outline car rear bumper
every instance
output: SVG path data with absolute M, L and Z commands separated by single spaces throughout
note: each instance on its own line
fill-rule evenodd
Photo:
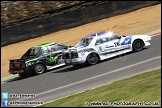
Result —
M 8 73 L 13 74 L 26 73 L 28 73 L 32 72 L 32 70 L 34 69 L 30 68 L 27 68 L 23 69 L 14 69 L 8 71 L 10 72 Z

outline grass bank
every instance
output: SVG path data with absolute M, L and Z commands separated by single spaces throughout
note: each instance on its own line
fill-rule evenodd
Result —
M 160 107 L 161 105 L 161 67 L 160 69 L 154 70 L 144 73 L 122 80 L 117 81 L 110 84 L 106 85 L 90 90 L 64 98 L 39 106 L 40 107 L 61 107 L 59 106 L 66 107 L 71 107 L 76 106 L 74 107 L 93 106 L 122 106 L 120 105 L 126 106 L 130 105 L 133 106 L 135 105 L 140 106 L 144 106 L 142 105 L 149 106 L 153 106 Z

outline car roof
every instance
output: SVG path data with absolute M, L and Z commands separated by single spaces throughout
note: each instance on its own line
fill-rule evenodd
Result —
M 49 43 L 45 43 L 34 46 L 35 47 L 41 47 L 42 48 L 53 44 L 57 44 L 54 42 L 47 42 Z
M 108 32 L 101 32 L 93 34 L 92 34 L 88 36 L 84 37 L 86 38 L 89 38 L 98 36 L 102 36 L 108 34 Z

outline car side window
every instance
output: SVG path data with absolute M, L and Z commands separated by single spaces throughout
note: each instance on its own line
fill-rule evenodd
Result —
M 102 43 L 100 38 L 97 38 L 95 45 L 98 45 Z
M 86 44 L 86 43 L 85 39 L 80 40 L 82 41 L 82 44 Z
M 65 46 L 60 44 L 57 44 L 56 47 L 57 50 L 61 50 L 65 48 Z
M 34 55 L 35 49 L 31 49 L 30 51 L 30 55 Z
M 108 37 L 101 37 L 102 44 L 103 43 L 108 42 L 109 38 L 108 40 Z
M 51 46 L 47 46 L 49 52 L 51 52 L 52 48 Z
M 56 50 L 55 45 L 51 45 L 51 52 L 57 51 Z
M 45 47 L 44 46 L 42 54 L 45 55 L 43 54 L 48 54 L 48 49 L 49 48 Z
M 110 36 L 112 37 L 109 37 L 109 41 L 114 40 L 115 40 L 114 36 Z
M 120 39 L 120 36 L 116 34 L 113 35 L 115 39 Z
M 42 50 L 39 50 L 37 56 L 38 57 L 40 57 L 42 54 Z
M 121 37 L 115 34 L 113 36 L 109 37 L 110 42 L 112 40 L 119 39 Z

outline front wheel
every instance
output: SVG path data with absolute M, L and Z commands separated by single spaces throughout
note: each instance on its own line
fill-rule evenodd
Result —
M 141 51 L 143 49 L 144 45 L 143 41 L 141 40 L 135 40 L 133 43 L 132 48 L 133 46 L 133 51 Z
M 44 73 L 45 71 L 45 65 L 43 64 L 36 64 L 34 68 L 35 73 L 39 75 L 40 74 Z
M 97 54 L 93 53 L 89 55 L 88 54 L 87 61 L 86 62 L 90 65 L 94 65 L 98 63 L 99 59 L 98 60 Z

